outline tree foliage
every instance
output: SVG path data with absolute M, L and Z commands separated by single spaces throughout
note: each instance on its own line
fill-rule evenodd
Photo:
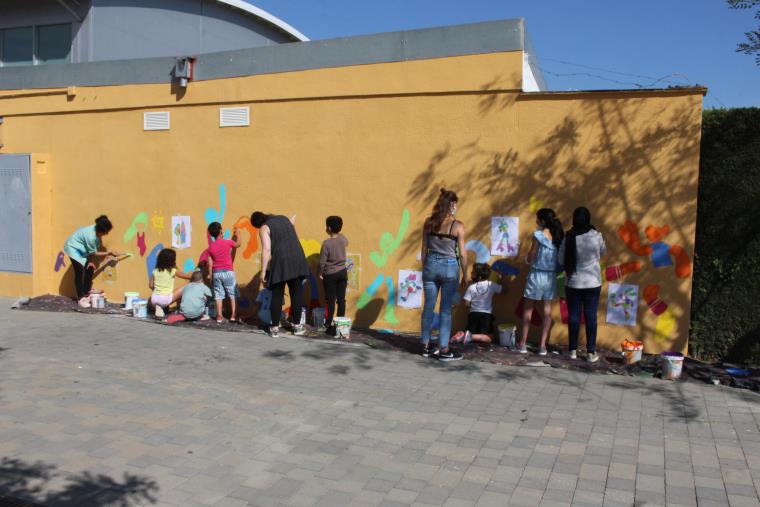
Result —
M 757 30 L 753 30 L 745 32 L 746 42 L 738 43 L 736 51 L 750 55 L 755 55 L 756 64 L 760 65 L 760 25 Z M 760 7 L 760 0 L 727 0 L 730 8 L 735 9 L 752 9 L 756 7 Z M 759 8 L 755 15 L 755 19 L 760 20 L 760 10 Z

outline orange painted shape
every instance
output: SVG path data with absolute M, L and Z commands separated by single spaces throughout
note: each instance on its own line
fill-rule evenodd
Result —
M 655 284 L 650 284 L 645 287 L 643 291 L 643 297 L 649 308 L 654 314 L 659 316 L 667 310 L 668 306 L 663 300 L 659 298 L 659 286 Z
M 692 265 L 689 256 L 681 246 L 677 245 L 672 245 L 668 251 L 674 258 L 676 266 L 675 267 L 676 275 L 680 278 L 686 278 L 690 276 L 692 272 Z
M 631 251 L 640 256 L 646 256 L 652 254 L 652 249 L 649 245 L 644 246 L 642 245 L 637 224 L 628 220 L 618 229 L 618 235 L 628 247 Z
M 254 252 L 258 249 L 258 230 L 251 223 L 249 217 L 243 216 L 237 220 L 233 226 L 233 229 L 246 229 L 249 233 L 249 239 L 243 252 L 243 257 L 246 259 L 250 258 Z
M 670 231 L 669 225 L 665 225 L 661 227 L 651 226 L 646 227 L 645 232 L 647 238 L 651 243 L 655 243 L 661 241 Z

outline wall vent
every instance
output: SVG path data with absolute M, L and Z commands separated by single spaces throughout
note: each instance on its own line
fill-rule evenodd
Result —
M 240 127 L 249 126 L 250 122 L 250 107 L 230 107 L 228 108 L 220 108 L 220 116 L 219 114 L 220 127 Z
M 146 112 L 144 115 L 144 131 L 155 130 L 170 130 L 170 112 Z

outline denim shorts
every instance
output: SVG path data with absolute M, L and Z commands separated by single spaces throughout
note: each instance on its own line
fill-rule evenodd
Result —
M 526 282 L 524 293 L 524 298 L 538 301 L 543 300 L 552 300 L 557 298 L 557 286 L 556 273 L 552 271 L 531 270 L 528 275 Z
M 216 300 L 221 300 L 225 299 L 225 291 L 228 298 L 237 297 L 238 293 L 238 289 L 236 281 L 236 277 L 234 271 L 216 271 L 212 274 L 214 298 Z

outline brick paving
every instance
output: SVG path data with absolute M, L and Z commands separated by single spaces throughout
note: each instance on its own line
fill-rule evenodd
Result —
M 290 338 L 272 339 L 258 333 L 230 333 L 155 326 L 120 317 L 10 311 L 8 300 L 0 301 L 0 504 L 8 497 L 46 505 L 275 506 L 504 506 L 627 506 L 760 506 L 760 395 L 720 386 L 605 375 L 549 368 L 509 367 L 466 361 L 446 365 L 414 356 L 349 344 L 334 344 Z

